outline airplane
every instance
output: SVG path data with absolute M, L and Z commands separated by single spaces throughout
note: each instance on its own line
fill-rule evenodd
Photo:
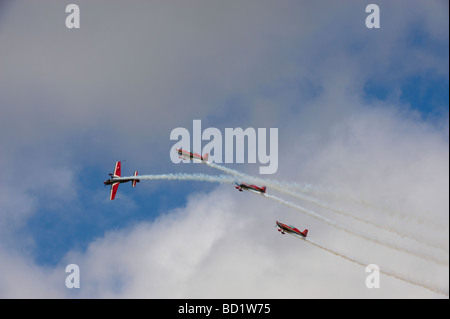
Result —
M 203 156 L 197 153 L 193 153 L 189 151 L 186 151 L 181 148 L 180 149 L 176 149 L 179 155 L 180 155 L 179 158 L 190 159 L 198 160 L 206 162 L 207 160 L 208 162 L 209 154 L 207 153 L 204 155 Z
M 112 174 L 108 174 L 112 177 L 104 182 L 105 185 L 111 185 L 110 198 L 110 200 L 114 200 L 116 194 L 120 183 L 124 183 L 127 182 L 132 181 L 132 187 L 136 187 L 136 183 L 140 182 L 141 181 L 137 178 L 122 178 L 121 175 L 121 163 L 119 160 L 115 165 L 114 173 Z M 134 176 L 138 175 L 138 171 L 134 171 Z
M 255 185 L 252 185 L 244 183 L 239 183 L 235 182 L 236 186 L 234 187 L 237 189 L 241 192 L 243 191 L 243 189 L 259 193 L 264 194 L 266 191 L 266 186 L 259 187 Z
M 293 226 L 284 224 L 278 221 L 276 221 L 276 225 L 280 228 L 277 230 L 281 232 L 281 234 L 285 234 L 285 232 L 296 235 L 300 235 L 302 237 L 307 237 L 308 229 L 306 229 L 302 232 Z

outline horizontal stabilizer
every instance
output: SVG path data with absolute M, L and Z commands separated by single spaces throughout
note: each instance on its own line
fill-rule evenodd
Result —
M 138 179 L 134 179 L 132 182 L 132 187 L 134 187 L 137 185 L 135 184 L 141 181 Z M 138 171 L 135 171 L 134 176 L 137 176 L 138 175 Z

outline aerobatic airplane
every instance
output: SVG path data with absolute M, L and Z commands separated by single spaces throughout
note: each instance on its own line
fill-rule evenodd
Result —
M 110 198 L 110 200 L 114 200 L 116 194 L 120 183 L 124 183 L 127 182 L 132 181 L 132 187 L 136 187 L 136 183 L 140 182 L 141 181 L 137 178 L 122 178 L 121 175 L 121 163 L 119 160 L 115 165 L 114 173 L 112 174 L 108 174 L 112 177 L 104 182 L 105 185 L 111 185 Z M 135 171 L 134 176 L 135 176 L 139 175 L 137 171 Z
M 263 194 L 266 192 L 266 186 L 259 187 L 255 185 L 252 185 L 244 183 L 239 183 L 235 182 L 236 185 L 235 188 L 242 192 L 243 190 L 243 189 Z
M 206 162 L 207 160 L 208 162 L 209 154 L 207 153 L 204 155 L 203 156 L 197 153 L 193 153 L 189 151 L 186 151 L 181 148 L 180 149 L 176 149 L 178 153 L 179 157 L 179 158 L 190 159 L 198 160 Z
M 285 232 L 287 232 L 291 234 L 298 235 L 302 237 L 307 237 L 308 229 L 306 229 L 302 232 L 293 226 L 284 224 L 278 221 L 276 221 L 276 225 L 280 228 L 277 230 L 281 232 L 281 234 L 285 234 Z

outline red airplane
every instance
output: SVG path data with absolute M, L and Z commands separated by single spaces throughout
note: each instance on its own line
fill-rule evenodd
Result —
M 292 233 L 290 234 L 298 235 L 302 237 L 307 237 L 308 229 L 306 229 L 302 232 L 293 226 L 284 224 L 280 222 L 276 221 L 276 225 L 280 228 L 277 230 L 281 232 L 281 234 L 285 234 L 285 232 Z
M 132 181 L 132 187 L 136 187 L 136 183 L 140 182 L 141 181 L 137 178 L 122 178 L 121 175 L 121 163 L 119 160 L 115 165 L 114 173 L 112 174 L 108 174 L 112 177 L 104 182 L 105 185 L 111 185 L 110 198 L 110 200 L 114 200 L 116 194 L 120 183 L 124 183 L 127 182 Z M 134 176 L 135 176 L 139 175 L 137 171 L 135 171 Z
M 255 185 L 252 185 L 244 183 L 234 183 L 236 184 L 235 188 L 242 192 L 243 190 L 243 189 L 260 193 L 262 194 L 266 192 L 266 186 L 259 187 Z
M 176 149 L 179 155 L 179 158 L 187 159 L 191 159 L 203 161 L 205 162 L 208 161 L 209 155 L 207 152 L 204 156 L 203 154 L 203 156 L 197 153 L 193 153 L 189 151 L 182 150 L 182 148 L 178 149 Z

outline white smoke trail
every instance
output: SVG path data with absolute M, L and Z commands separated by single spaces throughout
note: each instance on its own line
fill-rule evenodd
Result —
M 336 198 L 347 200 L 355 204 L 376 210 L 391 217 L 397 217 L 403 220 L 413 221 L 421 225 L 425 224 L 434 228 L 438 231 L 447 231 L 447 228 L 438 221 L 424 218 L 425 217 L 399 212 L 388 207 L 384 207 L 378 203 L 371 202 L 367 200 L 355 197 L 340 191 L 335 187 L 328 187 L 309 184 L 304 184 L 288 181 L 272 181 L 275 183 L 271 186 L 281 185 L 287 188 L 292 189 L 304 194 L 308 194 L 313 193 L 317 196 L 329 196 Z M 267 183 L 271 183 L 270 179 Z
M 363 207 L 375 210 L 380 214 L 382 214 L 391 218 L 397 218 L 403 221 L 412 222 L 419 225 L 433 228 L 434 231 L 441 232 L 446 232 L 447 228 L 443 224 L 436 220 L 428 219 L 418 215 L 402 213 L 402 212 L 370 202 L 369 201 L 356 198 L 347 194 L 341 193 L 330 188 L 318 187 L 309 184 L 307 185 L 301 185 L 297 183 L 285 181 L 281 182 L 274 180 L 269 180 L 264 182 L 270 187 L 275 188 L 281 192 L 294 196 L 298 198 L 302 193 L 305 197 L 309 197 L 306 194 L 313 192 L 323 196 L 331 196 L 340 200 L 346 200 Z M 408 236 L 402 233 L 401 237 L 406 237 Z M 354 214 L 347 214 L 357 218 Z M 441 249 L 444 246 L 440 246 Z
M 350 234 L 355 235 L 367 240 L 395 249 L 406 252 L 421 258 L 426 258 L 439 264 L 449 265 L 439 260 L 437 261 L 432 258 L 423 256 L 413 252 L 388 244 L 346 228 L 331 220 L 314 212 L 293 203 L 289 202 L 270 194 L 264 194 L 264 197 L 274 200 L 282 204 L 300 211 L 325 222 L 332 226 L 344 231 Z M 199 181 L 225 183 L 231 183 L 235 181 L 235 179 L 228 175 L 223 175 L 215 176 L 203 174 L 156 174 L 154 175 L 147 175 L 122 177 L 122 179 L 162 180 L 182 180 Z M 411 284 L 425 288 L 434 292 L 448 296 L 448 292 L 442 290 L 416 281 L 401 275 L 395 273 L 391 271 L 381 270 L 379 271 L 386 275 Z M 366 267 L 366 264 L 322 245 L 308 238 L 303 238 L 304 240 L 317 247 L 347 260 Z M 245 177 L 245 175 L 236 171 L 221 167 L 224 172 L 237 172 L 239 176 Z
M 265 193 L 264 196 L 296 210 L 302 212 L 319 220 L 323 221 L 332 226 L 338 229 L 367 240 L 387 247 L 408 253 L 412 255 L 432 261 L 439 264 L 448 266 L 448 263 L 433 256 L 413 251 L 407 248 L 397 246 L 392 243 L 385 242 L 350 229 L 341 225 L 334 221 L 316 213 L 301 206 L 285 200 L 273 195 Z M 216 176 L 203 174 L 162 174 L 158 175 L 147 175 L 123 177 L 120 179 L 130 179 L 153 180 L 180 180 L 203 181 L 207 182 L 230 183 L 234 181 L 234 180 L 231 176 L 223 175 Z
M 334 221 L 314 212 L 299 205 L 285 200 L 273 195 L 265 193 L 265 197 L 276 201 L 283 205 L 287 206 L 304 213 L 312 217 L 322 221 L 340 230 L 347 232 L 347 233 L 375 243 L 383 246 L 410 254 L 420 258 L 428 260 L 441 265 L 448 266 L 448 262 L 438 258 L 429 254 L 425 254 L 422 252 L 414 251 L 410 249 L 405 247 L 401 247 L 392 242 L 386 242 L 359 232 L 355 230 L 352 230 Z
M 316 206 L 324 208 L 328 210 L 337 214 L 345 216 L 359 222 L 361 222 L 379 229 L 390 232 L 394 234 L 403 238 L 408 239 L 417 243 L 432 247 L 448 254 L 448 249 L 441 243 L 434 243 L 422 238 L 419 240 L 415 237 L 406 233 L 383 224 L 380 224 L 374 221 L 365 219 L 340 209 L 337 209 L 315 198 L 309 196 L 294 192 L 288 189 L 279 189 L 279 187 L 273 187 L 281 192 L 305 201 L 315 204 Z
M 411 213 L 408 214 L 370 201 L 354 197 L 348 194 L 343 193 L 333 189 L 319 188 L 311 185 L 307 188 L 292 182 L 293 189 L 297 189 L 299 193 L 311 193 L 311 191 L 317 195 L 329 196 L 350 202 L 360 206 L 375 210 L 379 213 L 392 218 L 398 218 L 405 222 L 412 222 L 419 225 L 433 228 L 433 231 L 438 232 L 447 232 L 448 228 L 441 222 L 433 219 L 425 218 L 422 216 L 415 215 Z
M 176 180 L 197 181 L 211 182 L 224 183 L 230 183 L 234 182 L 234 178 L 230 176 L 224 175 L 220 175 L 214 176 L 216 175 L 196 174 L 185 174 L 181 173 L 179 174 L 162 174 L 148 175 L 130 176 L 118 178 L 119 179 L 126 180 L 124 179 L 131 180 L 135 179 L 144 180 Z
M 440 288 L 431 286 L 431 285 L 419 282 L 418 281 L 396 273 L 392 271 L 388 271 L 380 268 L 380 273 L 408 283 L 414 285 L 421 287 L 440 294 L 444 295 L 448 297 L 449 295 L 448 291 L 443 290 Z M 343 254 L 325 246 L 307 237 L 308 238 L 301 238 L 309 243 L 323 250 L 333 254 L 347 260 L 362 266 L 366 268 L 368 264 L 360 261 L 356 259 Z
M 244 179 L 248 182 L 263 184 L 280 192 L 289 195 L 312 203 L 318 206 L 326 209 L 332 212 L 345 216 L 354 220 L 368 224 L 372 226 L 395 234 L 399 236 L 430 247 L 438 249 L 448 254 L 448 248 L 441 243 L 433 243 L 423 238 L 419 240 L 416 238 L 398 230 L 360 217 L 342 210 L 334 208 L 312 197 L 293 191 L 293 189 L 303 189 L 306 187 L 298 185 L 300 184 L 289 182 L 282 182 L 274 180 L 267 180 L 242 173 L 238 171 L 216 164 L 208 162 L 203 162 L 207 165 L 211 167 L 222 171 L 228 174 Z M 427 222 L 422 219 L 418 219 L 417 222 L 423 224 Z M 308 187 L 312 187 L 310 184 Z

